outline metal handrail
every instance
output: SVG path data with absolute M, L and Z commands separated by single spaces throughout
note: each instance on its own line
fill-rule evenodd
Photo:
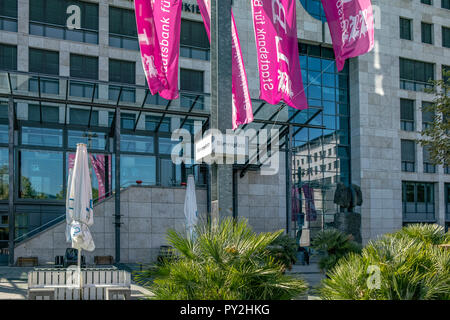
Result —
M 39 226 L 24 234 L 14 239 L 15 244 L 16 243 L 24 240 L 58 223 L 65 219 L 66 215 L 65 214 L 61 214 L 61 215 L 52 220 L 51 220 L 44 224 Z M 107 200 L 113 195 L 115 194 L 115 191 L 111 191 L 110 195 L 108 196 L 105 195 L 101 197 L 99 197 L 93 200 L 95 205 L 101 204 L 102 203 Z M 100 198 L 103 198 L 102 201 L 99 201 Z

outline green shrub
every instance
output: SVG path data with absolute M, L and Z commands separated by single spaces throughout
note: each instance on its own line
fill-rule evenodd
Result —
M 295 239 L 286 234 L 282 234 L 273 241 L 267 249 L 269 254 L 278 262 L 284 266 L 284 269 L 291 269 L 293 264 L 297 261 L 297 252 L 298 246 Z
M 395 233 L 386 235 L 376 241 L 370 241 L 360 254 L 350 254 L 342 259 L 338 263 L 328 274 L 330 278 L 322 280 L 322 286 L 319 290 L 322 299 L 346 299 L 365 300 L 369 299 L 384 300 L 426 300 L 437 299 L 450 300 L 450 252 L 437 246 L 448 242 L 448 235 L 441 226 L 419 225 L 411 225 Z M 369 266 L 375 266 L 379 268 L 379 287 L 368 285 L 369 276 L 368 271 Z
M 350 253 L 359 253 L 361 250 L 361 246 L 353 240 L 352 236 L 344 233 L 336 229 L 330 228 L 319 232 L 314 238 L 311 243 L 311 247 L 320 253 L 320 257 L 318 265 L 321 270 L 326 273 L 327 271 L 332 269 L 341 258 Z
M 306 292 L 307 286 L 303 280 L 287 276 L 282 273 L 282 266 L 267 254 L 267 248 L 282 232 L 256 234 L 249 227 L 245 219 L 235 223 L 233 219 L 227 218 L 214 228 L 203 225 L 197 226 L 194 238 L 189 238 L 185 235 L 172 230 L 168 232 L 169 243 L 174 247 L 178 255 L 178 259 L 168 260 L 161 266 L 143 272 L 138 281 L 154 293 L 156 299 L 173 300 L 229 300 L 233 299 L 242 300 L 290 299 Z M 154 281 L 145 280 L 154 277 Z

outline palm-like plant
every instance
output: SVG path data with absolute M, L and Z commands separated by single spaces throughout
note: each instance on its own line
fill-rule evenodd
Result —
M 319 232 L 312 241 L 311 245 L 313 249 L 318 251 L 321 255 L 321 257 L 318 264 L 320 269 L 326 273 L 329 270 L 333 268 L 340 259 L 351 252 L 358 253 L 361 251 L 360 245 L 354 241 L 351 235 L 348 235 L 334 228 L 330 228 Z
M 154 299 L 205 300 L 219 300 L 240 299 L 244 300 L 271 299 L 290 299 L 306 291 L 307 285 L 303 280 L 287 276 L 282 273 L 282 265 L 274 260 L 267 252 L 267 248 L 282 232 L 256 234 L 249 227 L 246 220 L 235 221 L 230 218 L 224 220 L 219 224 L 213 227 L 203 224 L 197 227 L 193 238 L 185 236 L 172 230 L 168 232 L 168 240 L 178 253 L 178 259 L 167 260 L 161 266 L 151 270 L 147 270 L 136 277 L 138 282 L 148 287 L 155 295 Z M 154 277 L 153 281 L 146 280 L 150 277 Z
M 388 234 L 377 240 L 369 242 L 367 246 L 363 249 L 361 254 L 351 254 L 341 259 L 335 267 L 328 274 L 330 278 L 323 280 L 322 286 L 319 290 L 322 299 L 351 299 L 362 300 L 367 299 L 390 300 L 411 300 L 450 299 L 450 252 L 436 245 L 446 243 L 448 236 L 440 226 L 414 225 L 405 228 L 393 234 Z M 379 287 L 374 287 L 367 285 L 369 265 L 379 267 Z

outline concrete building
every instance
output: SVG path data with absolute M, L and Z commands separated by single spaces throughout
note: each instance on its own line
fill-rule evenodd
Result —
M 58 0 L 4 0 L 0 5 L 0 201 L 0 261 L 7 262 L 9 245 L 14 237 L 14 256 L 38 256 L 42 262 L 51 261 L 67 247 L 63 235 L 67 173 L 77 142 L 87 143 L 91 153 L 93 188 L 96 199 L 94 233 L 97 249 L 87 260 L 91 263 L 94 255 L 111 255 L 123 262 L 147 262 L 155 259 L 160 245 L 165 244 L 165 233 L 168 228 L 183 229 L 184 184 L 190 165 L 173 165 L 169 154 L 175 142 L 170 139 L 172 130 L 182 127 L 193 133 L 195 120 L 208 128 L 210 83 L 209 44 L 195 0 L 185 0 L 183 5 L 179 76 L 181 97 L 171 103 L 159 97 L 148 94 L 139 54 L 132 1 L 116 0 L 68 1 Z M 284 228 L 294 235 L 297 225 L 291 219 L 291 188 L 300 186 L 297 172 L 300 167 L 301 183 L 314 189 L 314 200 L 318 218 L 311 226 L 315 230 L 326 228 L 339 208 L 333 202 L 333 192 L 337 182 L 361 185 L 364 201 L 361 209 L 363 242 L 412 222 L 434 222 L 448 226 L 450 219 L 450 172 L 448 167 L 429 165 L 427 152 L 414 142 L 429 116 L 420 107 L 434 98 L 423 91 L 429 79 L 441 79 L 443 70 L 450 65 L 450 28 L 449 1 L 398 1 L 372 0 L 376 17 L 375 48 L 371 53 L 349 60 L 341 73 L 336 71 L 328 26 L 319 0 L 295 0 L 297 4 L 297 25 L 302 76 L 310 108 L 300 112 L 286 106 L 273 106 L 259 101 L 259 82 L 250 1 L 234 1 L 233 7 L 242 48 L 256 121 L 244 129 L 281 129 L 279 173 L 275 175 L 262 175 L 258 165 L 235 165 L 235 180 L 233 214 L 238 217 L 246 217 L 257 232 Z M 208 165 L 192 165 L 196 177 L 199 211 L 204 218 L 210 213 L 209 198 Z M 75 3 L 81 10 L 81 29 L 67 29 L 67 7 Z

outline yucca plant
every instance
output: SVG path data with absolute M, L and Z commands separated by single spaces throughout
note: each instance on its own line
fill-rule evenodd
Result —
M 168 232 L 168 241 L 175 248 L 179 259 L 167 260 L 161 266 L 145 270 L 136 277 L 136 281 L 147 287 L 155 295 L 153 299 L 176 300 L 245 300 L 290 299 L 304 293 L 308 287 L 304 280 L 287 276 L 282 273 L 283 266 L 267 253 L 267 247 L 283 232 L 263 233 L 258 234 L 252 231 L 245 219 L 237 222 L 229 218 L 210 228 L 207 224 L 202 224 L 197 227 L 192 238 L 172 230 Z
M 364 300 L 368 299 L 387 300 L 411 300 L 450 299 L 450 252 L 437 246 L 448 242 L 448 235 L 441 226 L 419 225 L 411 225 L 395 233 L 386 235 L 376 241 L 370 241 L 360 254 L 350 254 L 340 260 L 334 268 L 328 273 L 330 279 L 324 279 L 319 290 L 322 299 L 347 299 Z M 370 265 L 379 268 L 379 285 L 374 287 L 368 284 L 369 276 L 368 272 Z
M 361 246 L 357 242 L 353 241 L 353 237 L 338 230 L 333 228 L 320 231 L 314 238 L 311 243 L 311 247 L 315 250 L 319 252 L 320 258 L 318 264 L 319 268 L 325 273 L 329 270 L 333 268 L 340 259 L 351 252 L 358 253 L 361 251 Z

